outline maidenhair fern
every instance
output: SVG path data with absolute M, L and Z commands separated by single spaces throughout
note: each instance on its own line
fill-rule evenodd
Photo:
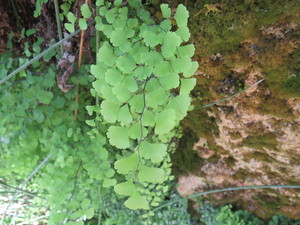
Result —
M 151 18 L 148 12 L 144 10 L 140 2 L 136 0 L 129 0 L 128 4 L 121 4 L 121 1 L 115 1 L 113 7 L 109 2 L 97 1 L 100 16 L 96 18 L 96 28 L 106 36 L 106 41 L 101 43 L 97 55 L 97 63 L 91 67 L 91 71 L 95 78 L 92 93 L 103 99 L 100 105 L 92 106 L 95 112 L 100 112 L 102 116 L 94 119 L 109 124 L 107 136 L 111 145 L 119 149 L 120 158 L 114 163 L 114 167 L 123 177 L 114 188 L 117 193 L 124 196 L 128 196 L 124 205 L 131 209 L 149 209 L 153 206 L 157 206 L 161 200 L 160 196 L 167 190 L 162 188 L 164 183 L 172 178 L 170 171 L 170 160 L 168 152 L 168 144 L 174 134 L 173 130 L 185 116 L 189 108 L 191 100 L 189 94 L 196 83 L 196 78 L 191 78 L 199 65 L 191 60 L 195 50 L 193 44 L 185 44 L 188 40 L 190 35 L 187 26 L 188 12 L 183 5 L 179 5 L 174 16 L 177 26 L 172 26 L 171 9 L 165 4 L 160 5 L 164 19 L 158 24 Z
M 114 191 L 129 209 L 135 210 L 146 218 L 146 222 L 151 223 L 152 209 L 158 206 L 167 194 L 172 179 L 170 154 L 175 148 L 172 138 L 179 134 L 176 130 L 180 122 L 186 115 L 191 103 L 190 92 L 196 84 L 196 78 L 191 78 L 199 65 L 191 59 L 195 50 L 194 45 L 187 43 L 190 35 L 187 25 L 189 13 L 183 5 L 179 5 L 174 16 L 168 5 L 162 3 L 161 8 L 163 19 L 157 23 L 139 0 L 115 1 L 96 0 L 95 29 L 102 34 L 94 65 L 83 65 L 78 74 L 72 74 L 70 81 L 84 89 L 79 93 L 78 102 L 74 100 L 77 93 L 75 89 L 63 93 L 57 86 L 55 80 L 56 72 L 55 65 L 48 60 L 56 53 L 52 52 L 47 56 L 48 66 L 38 61 L 44 53 L 37 55 L 40 49 L 41 40 L 31 46 L 26 46 L 25 53 L 28 57 L 38 55 L 33 59 L 20 59 L 20 63 L 8 63 L 19 68 L 8 75 L 8 68 L 0 64 L 1 78 L 0 109 L 0 138 L 7 140 L 1 144 L 0 173 L 16 184 L 30 173 L 40 161 L 50 154 L 50 158 L 31 181 L 35 185 L 29 186 L 44 198 L 51 212 L 48 224 L 82 224 L 99 212 L 105 212 L 103 201 Z M 74 0 L 67 0 L 61 6 L 65 20 L 65 29 L 71 33 L 78 27 L 83 30 L 87 29 L 88 21 L 93 19 L 91 6 L 86 4 L 81 5 L 81 18 L 77 18 L 73 12 L 67 12 Z M 33 63 L 35 69 L 34 73 L 27 70 L 15 76 L 21 70 Z M 75 109 L 78 114 L 76 122 L 73 115 Z M 47 0 L 38 0 L 39 7 Z M 78 31 L 68 36 L 74 36 Z M 1 221 L 5 221 L 6 214 Z

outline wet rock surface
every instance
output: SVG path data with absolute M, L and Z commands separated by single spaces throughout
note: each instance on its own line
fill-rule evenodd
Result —
M 300 68 L 299 64 L 300 60 L 300 14 L 295 11 L 295 1 L 276 3 L 272 6 L 263 6 L 270 9 L 265 12 L 257 8 L 249 11 L 249 5 L 248 9 L 241 9 L 243 3 L 237 3 L 230 12 L 225 9 L 232 4 L 226 1 L 219 6 L 223 11 L 212 15 L 202 15 L 199 19 L 191 18 L 192 38 L 196 45 L 196 56 L 200 65 L 197 75 L 198 84 L 193 93 L 195 109 L 191 111 L 183 122 L 183 137 L 176 152 L 173 156 L 174 172 L 179 181 L 178 191 L 183 197 L 203 191 L 220 188 L 260 185 L 272 185 L 281 184 L 300 185 Z M 295 189 L 263 189 L 225 192 L 206 196 L 216 204 L 226 204 L 231 203 L 248 210 L 263 218 L 269 218 L 275 214 L 280 213 L 286 216 L 300 219 L 300 191 Z M 243 34 L 234 45 L 234 38 L 222 30 L 216 31 L 221 22 L 226 29 L 226 22 L 231 23 L 230 15 L 239 7 L 245 19 L 245 26 L 239 28 L 239 32 Z M 229 100 L 208 108 L 197 109 L 198 106 L 214 102 L 233 94 L 253 84 L 264 78 L 264 82 Z M 215 51 L 214 40 L 204 40 L 208 36 L 209 31 L 215 31 L 215 36 L 223 34 L 223 42 L 215 37 L 215 44 L 220 46 L 219 51 Z M 267 21 L 259 21 L 252 18 L 255 13 L 259 16 L 277 15 L 271 20 Z M 200 21 L 210 27 L 195 28 L 195 23 L 201 26 Z M 278 10 L 280 4 L 284 11 Z M 235 24 L 232 29 L 236 33 Z M 233 45 L 221 47 L 229 43 Z

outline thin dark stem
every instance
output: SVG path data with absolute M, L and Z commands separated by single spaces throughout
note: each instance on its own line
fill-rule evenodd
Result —
M 236 93 L 232 95 L 218 101 L 205 105 L 193 108 L 195 109 L 199 109 L 209 107 L 213 105 L 215 105 L 225 101 L 238 95 L 242 93 L 255 86 L 264 81 L 264 79 L 262 79 L 258 81 L 252 85 L 243 90 Z
M 18 188 L 22 190 L 23 188 L 29 181 L 41 168 L 50 158 L 53 155 L 49 154 L 36 168 L 27 178 L 22 184 L 22 185 Z M 9 209 L 16 197 L 19 192 L 18 189 L 10 200 L 9 203 L 6 208 L 1 221 L 1 224 L 4 225 L 4 220 L 5 220 L 8 209 Z
M 56 0 L 54 0 L 55 12 L 56 16 L 56 20 L 58 32 L 59 40 L 60 42 L 62 39 L 62 34 L 61 23 L 59 15 L 59 10 L 58 1 Z M 61 42 L 60 47 L 60 55 L 62 56 L 64 51 L 63 49 L 63 45 Z
M 46 200 L 46 199 L 42 197 L 30 192 L 23 189 L 22 189 L 15 187 L 9 185 L 0 181 L 0 185 L 4 186 L 11 189 L 21 192 L 22 192 L 27 195 L 34 197 L 40 198 L 41 199 Z

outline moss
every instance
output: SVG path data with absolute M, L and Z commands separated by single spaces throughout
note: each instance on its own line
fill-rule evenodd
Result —
M 277 149 L 277 146 L 276 135 L 272 133 L 267 133 L 267 134 L 256 136 L 250 136 L 243 140 L 242 145 L 245 146 L 255 149 L 262 149 L 265 147 L 271 149 Z M 260 153 L 257 153 L 257 157 L 259 154 Z
M 229 132 L 230 136 L 232 140 L 236 140 L 242 138 L 242 135 L 238 132 L 234 131 L 236 132 Z
M 249 175 L 249 172 L 243 169 L 239 169 L 233 176 L 233 177 L 235 180 L 239 180 L 244 181 L 246 177 L 250 176 Z
M 212 163 L 218 163 L 220 159 L 220 156 L 216 154 L 214 154 L 214 155 L 206 160 L 207 162 Z
M 264 162 L 270 163 L 274 162 L 274 159 L 267 154 L 262 152 L 254 151 L 256 152 L 251 152 L 246 154 L 243 156 L 243 160 L 246 162 L 248 162 L 252 159 L 255 159 L 259 161 Z
M 203 164 L 203 160 L 197 155 L 196 151 L 193 150 L 193 146 L 196 141 L 198 141 L 198 138 L 188 129 L 183 130 L 183 135 L 176 150 L 174 154 L 171 155 L 171 157 L 173 168 L 173 173 L 177 176 L 185 172 L 194 172 L 199 175 L 200 168 L 201 168 Z
M 261 112 L 266 114 L 272 116 L 279 118 L 288 119 L 293 119 L 294 117 L 293 113 L 291 109 L 287 104 L 286 100 L 284 99 L 279 99 L 274 96 L 270 95 L 271 96 L 265 96 L 264 99 L 261 104 Z
M 196 110 L 189 112 L 187 117 L 184 119 L 182 123 L 184 127 L 188 127 L 190 129 L 194 132 L 196 136 L 200 137 L 204 137 L 209 139 L 213 138 L 210 136 L 214 135 L 215 136 L 219 136 L 219 131 L 218 127 L 216 123 L 216 118 L 208 115 L 206 111 L 204 110 L 198 109 L 200 110 Z
M 230 156 L 226 158 L 225 159 L 225 164 L 230 168 L 234 167 L 236 162 L 235 158 L 231 156 Z

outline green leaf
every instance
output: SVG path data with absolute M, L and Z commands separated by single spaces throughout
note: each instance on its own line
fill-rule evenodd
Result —
M 86 108 L 88 112 L 88 113 L 91 117 L 94 111 L 95 107 L 96 106 L 93 106 L 87 105 Z
M 112 69 L 108 69 L 105 73 L 105 81 L 111 85 L 114 85 L 120 82 L 124 79 L 124 75 L 119 71 L 115 68 L 110 68 Z
M 150 143 L 146 141 L 145 141 L 141 143 L 140 148 L 140 155 L 145 159 L 152 159 L 150 160 L 154 163 L 158 163 L 162 161 L 164 157 L 167 153 L 167 148 L 165 144 L 160 144 Z
M 102 31 L 106 37 L 111 38 L 111 36 L 114 30 L 113 26 L 109 24 L 104 24 L 103 27 Z
M 107 7 L 100 7 L 99 12 L 100 15 L 104 17 L 107 11 L 108 11 Z
M 95 28 L 100 31 L 102 31 L 104 27 L 104 25 L 101 17 L 100 16 L 96 16 L 95 19 L 96 23 Z
M 102 62 L 97 62 L 97 64 L 95 65 L 91 65 L 91 67 L 90 71 L 94 76 L 94 77 L 99 79 L 103 78 L 103 73 L 104 75 L 107 70 L 107 68 L 106 64 L 105 64 Z
M 99 62 L 104 62 L 106 65 L 111 66 L 115 64 L 116 57 L 113 51 L 112 45 L 111 47 L 106 41 L 102 46 L 99 51 L 99 56 L 98 54 L 97 58 Z
M 91 10 L 90 10 L 88 5 L 86 4 L 82 4 L 81 8 L 81 12 L 82 16 L 86 19 L 91 17 L 92 15 Z
M 160 64 L 155 65 L 153 72 L 157 77 L 161 77 L 169 75 L 170 72 L 172 72 L 172 68 L 170 62 L 166 61 L 163 61 L 159 63 Z
M 107 122 L 111 123 L 115 123 L 117 119 L 119 111 L 119 104 L 115 103 L 116 102 L 111 102 L 107 100 L 106 100 L 101 103 L 101 109 L 100 111 L 103 117 Z
M 115 173 L 116 172 L 112 169 L 110 169 L 105 172 L 105 176 L 108 178 L 111 178 Z
M 159 81 L 162 86 L 167 90 L 171 89 L 176 88 L 179 86 L 179 78 L 178 74 L 174 73 L 169 73 L 169 75 L 162 77 L 159 78 Z
M 78 24 L 81 30 L 86 30 L 88 26 L 87 27 L 87 23 L 85 19 L 81 18 L 80 18 L 78 22 Z
M 195 87 L 196 83 L 196 79 L 195 78 L 183 79 L 183 78 L 181 79 L 180 94 L 189 94 L 194 87 Z
M 128 8 L 126 7 L 123 7 L 119 8 L 119 15 L 120 19 L 126 21 L 128 18 Z
M 168 99 L 168 94 L 170 93 L 166 93 L 166 91 L 161 87 L 160 87 L 156 90 L 151 92 L 146 95 L 146 106 L 148 107 L 152 107 L 154 109 L 158 107 L 158 105 L 162 105 L 165 104 Z
M 113 93 L 112 91 L 112 87 L 110 85 L 104 84 L 102 88 L 101 87 L 101 92 L 103 96 L 103 98 L 111 102 L 113 102 L 118 103 L 119 101 Z
M 171 17 L 171 10 L 168 5 L 169 4 L 161 4 L 160 7 L 164 18 L 168 18 Z
M 184 57 L 182 58 L 178 58 L 173 60 L 172 63 L 172 67 L 174 70 L 174 72 L 178 73 L 182 72 L 187 71 L 192 67 L 192 63 L 190 58 L 188 57 Z
M 187 45 L 178 47 L 177 49 L 177 53 L 176 54 L 181 57 L 192 57 L 194 55 L 195 49 L 194 45 L 193 44 L 189 44 Z
M 114 3 L 115 6 L 120 6 L 122 4 L 122 0 L 115 0 Z
M 170 100 L 166 108 L 169 109 L 171 109 L 175 111 L 176 117 L 177 120 L 181 120 L 186 116 L 187 112 L 188 109 L 190 105 L 191 99 L 187 94 L 181 94 L 171 99 Z
M 191 61 L 191 66 L 190 68 L 186 68 L 183 72 L 183 76 L 185 77 L 189 77 L 194 75 L 198 68 L 198 62 L 194 61 L 192 63 Z
M 9 92 L 4 92 L 4 96 L 3 94 L 1 98 L 0 104 L 4 105 L 8 105 L 10 106 L 14 104 L 15 96 L 16 95 L 13 95 Z
M 92 219 L 94 215 L 94 209 L 92 208 L 90 208 L 86 210 L 85 213 L 87 219 Z
M 158 114 L 157 119 L 156 117 L 156 122 L 155 133 L 159 135 L 161 135 L 170 132 L 174 127 L 176 123 L 175 122 L 175 111 L 172 109 L 167 109 Z
M 172 26 L 171 21 L 168 19 L 166 19 L 162 21 L 159 26 L 164 32 L 167 32 L 171 30 Z
M 151 31 L 145 31 L 143 34 L 144 41 L 147 46 L 154 47 L 161 43 L 160 39 L 159 39 L 157 34 Z
M 104 4 L 104 0 L 97 0 L 96 2 L 96 6 L 103 6 Z
M 136 189 L 132 181 L 130 180 L 128 180 L 128 181 L 120 183 L 116 185 L 115 184 L 114 190 L 117 194 L 122 195 L 130 196 L 131 195 L 136 191 Z
M 39 123 L 43 122 L 45 118 L 44 114 L 39 110 L 35 110 L 33 113 L 33 118 Z
M 102 89 L 104 85 L 104 84 L 103 80 L 97 80 L 93 82 L 92 85 L 95 90 L 99 93 L 101 93 Z
M 29 29 L 27 30 L 26 31 L 26 36 L 28 37 L 37 32 L 36 31 L 35 29 Z
M 151 74 L 153 72 L 153 68 L 150 66 L 139 66 L 134 70 L 133 75 L 140 80 L 144 80 L 148 78 Z
M 40 103 L 45 104 L 49 104 L 51 101 L 53 97 L 53 93 L 51 92 L 46 91 L 42 91 L 38 93 L 40 94 L 38 95 L 37 96 L 37 97 Z
M 130 98 L 131 96 L 131 92 L 127 89 L 125 85 L 121 83 L 119 83 L 115 85 L 112 90 L 114 95 L 116 96 L 119 101 L 123 103 L 123 102 L 127 102 Z
M 149 167 L 142 165 L 139 172 L 138 176 L 139 180 L 143 182 L 145 181 L 147 182 L 160 183 L 164 181 L 164 170 L 160 168 L 150 167 Z
M 134 77 L 132 76 L 128 76 L 124 79 L 123 83 L 126 88 L 131 92 L 134 92 L 138 90 L 138 86 L 136 81 Z
M 155 116 L 156 116 L 153 112 L 146 110 L 143 112 L 142 119 L 143 126 L 154 126 L 155 124 Z
M 116 184 L 116 179 L 111 179 L 105 178 L 103 181 L 103 187 L 105 188 L 113 186 Z
M 118 118 L 118 122 L 119 120 L 122 126 L 130 124 L 132 121 L 132 116 L 129 110 L 129 108 L 127 104 L 123 106 L 122 106 L 119 111 Z
M 177 7 L 177 9 L 174 17 L 178 26 L 179 27 L 183 27 L 187 26 L 188 19 L 189 15 L 189 13 L 185 6 L 181 4 Z
M 166 34 L 161 50 L 162 48 L 162 54 L 165 58 L 169 58 L 173 57 L 175 52 L 176 48 L 180 46 L 181 42 L 181 38 L 175 33 L 170 31 Z
M 72 24 L 74 25 L 75 21 L 76 23 L 77 18 L 72 12 L 68 12 L 67 17 L 68 21 Z
M 135 68 L 136 66 L 133 59 L 127 56 L 120 56 L 117 60 L 116 64 L 119 70 L 126 74 L 131 74 Z
M 180 29 L 179 27 L 175 33 L 185 42 L 186 42 L 188 41 L 190 37 L 190 33 L 188 28 L 186 27 L 180 27 Z
M 83 210 L 84 210 L 88 209 L 91 203 L 92 202 L 88 199 L 84 199 L 81 203 L 80 205 Z
M 107 136 L 109 139 L 110 145 L 111 143 L 114 147 L 115 146 L 120 149 L 125 149 L 129 147 L 130 145 L 129 140 L 128 129 L 124 127 L 114 126 L 112 126 L 108 129 Z
M 142 4 L 140 0 L 128 0 L 130 6 L 134 8 L 138 8 L 142 7 Z
M 73 33 L 75 31 L 74 26 L 74 24 L 72 23 L 65 23 L 65 27 L 68 32 Z
M 134 18 L 131 18 L 127 20 L 127 26 L 130 28 L 134 28 L 138 26 L 138 20 Z
M 116 14 L 114 10 L 109 10 L 105 15 L 105 17 L 108 23 L 113 24 L 116 18 Z
M 156 52 L 142 52 L 140 58 L 141 62 L 145 64 L 153 67 L 161 62 L 162 62 L 163 59 L 160 53 Z
M 138 139 L 145 137 L 147 134 L 147 129 L 144 127 L 142 127 L 142 129 L 143 133 L 141 131 L 141 127 L 139 123 L 136 123 L 130 127 L 129 130 L 129 134 L 130 138 L 134 139 Z M 143 137 L 141 135 L 143 134 Z
M 96 125 L 95 121 L 93 120 L 86 120 L 86 122 L 85 120 L 86 124 L 92 127 L 95 127 Z
M 118 17 L 112 25 L 113 29 L 116 29 L 114 30 L 119 29 L 124 29 L 126 25 L 127 21 L 125 20 L 123 20 L 119 18 Z
M 147 201 L 144 197 L 140 195 L 138 191 L 137 191 L 133 194 L 132 194 L 130 198 L 125 201 L 124 205 L 130 209 L 134 210 L 141 209 L 149 209 L 149 205 Z
M 121 159 L 117 160 L 114 165 L 115 167 L 115 168 L 119 174 L 128 174 L 130 170 L 131 171 L 135 171 L 137 170 L 139 158 L 137 154 L 135 153 L 134 153 L 128 157 Z
M 124 32 L 123 28 L 119 28 L 119 29 L 114 30 L 111 35 L 111 43 L 116 47 L 120 46 L 121 45 L 128 40 L 127 39 L 127 38 Z

